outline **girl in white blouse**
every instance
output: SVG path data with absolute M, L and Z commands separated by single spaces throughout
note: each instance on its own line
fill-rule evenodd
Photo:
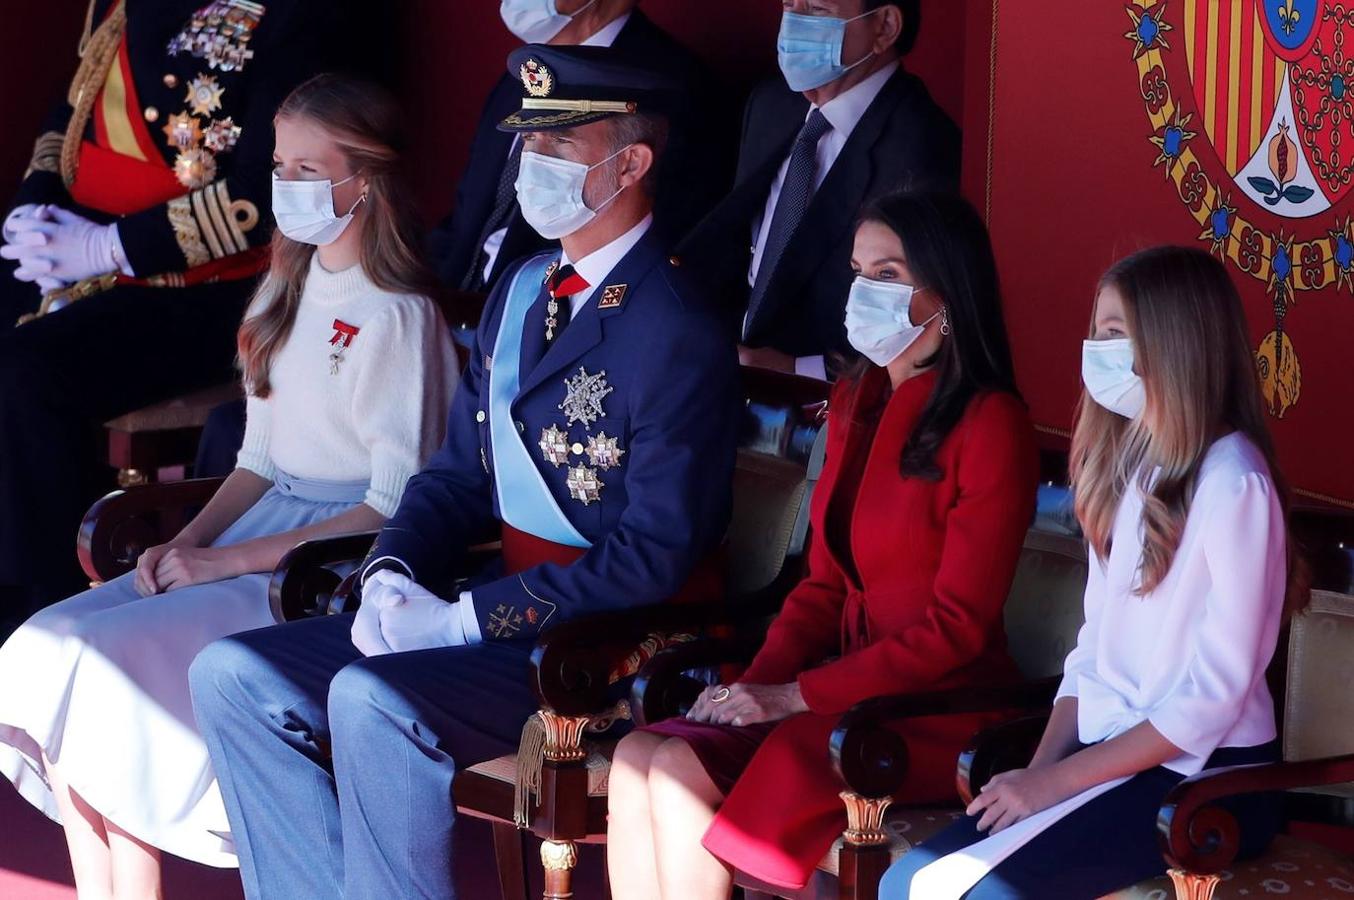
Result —
M 1299 606 L 1304 592 L 1291 576 L 1286 488 L 1274 460 L 1240 300 L 1222 264 L 1202 251 L 1162 246 L 1124 259 L 1103 276 L 1083 354 L 1083 394 L 1072 442 L 1071 467 L 1077 514 L 1090 544 L 1090 570 L 1085 595 L 1085 623 L 1069 656 L 1050 721 L 1029 767 L 994 776 L 957 824 L 909 853 L 887 873 L 879 895 L 890 900 L 985 900 L 1032 897 L 1095 898 L 1165 872 L 1154 825 L 1161 802 L 1174 785 L 1205 768 L 1274 761 L 1278 758 L 1274 705 L 1265 678 L 1286 608 Z M 1272 798 L 1252 796 L 1233 805 L 1243 832 L 1243 854 L 1260 852 L 1278 826 Z
M 30 802 L 64 825 L 79 894 L 83 898 L 159 896 L 159 850 L 216 866 L 235 866 L 227 820 L 205 747 L 196 729 L 188 691 L 187 668 L 202 646 L 233 633 L 274 624 L 268 601 L 269 572 L 296 542 L 337 533 L 376 529 L 394 511 L 406 482 L 440 443 L 445 410 L 458 377 L 448 331 L 427 291 L 432 282 L 418 256 L 414 208 L 399 185 L 395 102 L 370 86 L 335 76 L 320 76 L 296 88 L 276 114 L 273 210 L 277 223 L 270 268 L 238 332 L 240 362 L 248 395 L 246 437 L 235 469 L 203 510 L 172 541 L 145 551 L 134 572 L 37 613 L 0 648 L 0 770 Z

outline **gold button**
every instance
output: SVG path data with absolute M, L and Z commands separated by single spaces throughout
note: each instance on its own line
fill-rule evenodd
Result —
M 571 452 L 575 455 L 582 455 L 584 451 L 584 447 L 582 443 L 578 442 L 574 442 L 571 447 Z
M 147 122 L 153 123 L 157 121 L 159 117 L 159 112 L 157 108 L 153 106 L 147 106 L 143 113 L 144 117 Z
M 172 89 L 177 86 L 179 82 L 177 76 L 171 73 L 163 75 L 163 82 L 166 87 Z
M 486 414 L 484 410 L 479 410 L 476 414 L 476 419 L 477 423 L 481 423 L 485 422 L 486 418 Z
M 675 255 L 670 257 L 668 261 L 671 267 L 679 267 L 681 264 L 681 258 Z

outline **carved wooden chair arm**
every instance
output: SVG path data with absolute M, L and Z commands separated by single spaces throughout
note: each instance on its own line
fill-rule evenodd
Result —
M 377 532 L 362 532 L 325 538 L 299 544 L 283 558 L 270 583 L 269 596 L 274 614 L 286 621 L 320 615 L 334 615 L 354 611 L 359 604 L 354 592 L 356 578 L 360 573 L 356 568 L 341 579 L 333 568 L 345 563 L 358 563 L 368 551 Z M 500 554 L 497 542 L 470 547 L 459 562 L 458 571 L 467 576 L 478 572 Z M 446 596 L 454 596 L 454 587 Z
M 1194 875 L 1214 875 L 1233 863 L 1240 849 L 1240 828 L 1234 816 L 1216 802 L 1242 794 L 1318 787 L 1354 781 L 1354 753 L 1305 761 L 1234 767 L 1201 773 L 1180 783 L 1167 796 L 1159 812 L 1157 823 L 1159 844 L 1169 865 Z
M 366 555 L 377 535 L 374 530 L 333 536 L 300 542 L 284 555 L 272 574 L 269 586 L 269 601 L 275 618 L 280 621 L 290 621 L 328 613 L 344 578 L 334 567 L 355 563 Z
M 77 553 L 81 566 L 92 582 L 105 582 L 131 571 L 144 550 L 172 539 L 217 490 L 225 479 L 212 478 L 140 485 L 112 492 L 94 503 L 81 522 L 77 543 Z
M 958 791 L 966 807 L 982 786 L 997 774 L 1026 766 L 1032 758 L 1050 717 L 1046 712 L 1002 723 L 979 731 L 959 756 L 957 778 Z
M 959 688 L 880 697 L 861 702 L 843 715 L 830 737 L 829 750 L 834 769 L 851 791 L 864 797 L 888 797 L 900 788 L 906 776 L 908 761 L 906 742 L 898 733 L 888 728 L 888 724 L 905 719 L 938 715 L 1047 709 L 1051 704 L 1060 680 L 1055 677 L 1014 684 Z
M 707 638 L 676 645 L 659 652 L 638 673 L 631 687 L 630 696 L 631 715 L 636 725 L 641 726 L 686 714 L 705 685 L 704 681 L 683 674 L 691 670 L 733 664 L 747 664 L 752 660 L 761 642 L 760 636 L 749 635 L 741 637 Z

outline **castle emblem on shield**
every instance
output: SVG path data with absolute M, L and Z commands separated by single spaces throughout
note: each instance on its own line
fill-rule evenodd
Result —
M 1160 168 L 1202 230 L 1199 237 L 1217 255 L 1266 285 L 1276 323 L 1256 349 L 1256 364 L 1271 413 L 1281 418 L 1299 399 L 1302 385 L 1300 360 L 1284 326 L 1302 292 L 1330 288 L 1354 294 L 1354 230 L 1349 193 L 1354 182 L 1354 5 L 1340 0 L 1131 0 L 1125 8 L 1140 92 L 1151 126 L 1152 164 Z

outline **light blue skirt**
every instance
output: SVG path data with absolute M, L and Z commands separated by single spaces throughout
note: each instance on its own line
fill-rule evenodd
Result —
M 0 647 L 0 773 L 11 780 L 22 795 L 51 818 L 60 820 L 44 771 L 43 754 L 54 763 L 72 789 L 109 820 L 137 838 L 170 853 L 205 864 L 224 867 L 237 865 L 224 811 L 206 749 L 196 729 L 187 682 L 188 667 L 199 651 L 212 641 L 239 632 L 275 624 L 267 598 L 270 573 L 252 574 L 142 598 L 135 592 L 133 572 L 37 612 Z M 324 482 L 277 473 L 273 487 L 212 544 L 220 548 L 330 519 L 363 501 L 368 484 Z

